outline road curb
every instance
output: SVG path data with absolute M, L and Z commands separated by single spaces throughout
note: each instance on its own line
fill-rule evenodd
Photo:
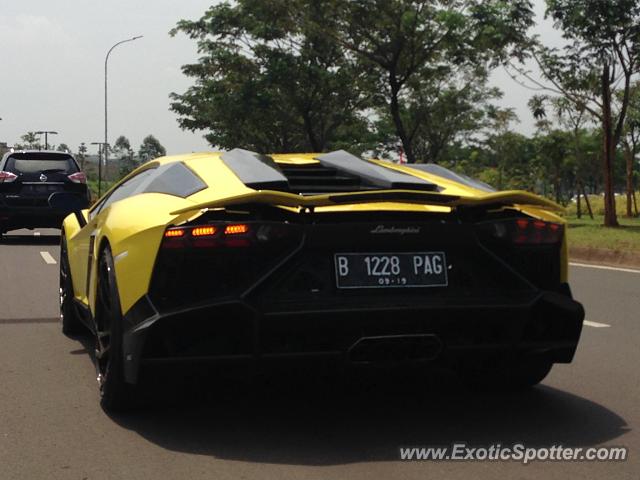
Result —
M 640 253 L 627 251 L 603 249 L 583 247 L 569 247 L 569 255 L 570 261 L 600 265 L 617 267 L 640 268 Z

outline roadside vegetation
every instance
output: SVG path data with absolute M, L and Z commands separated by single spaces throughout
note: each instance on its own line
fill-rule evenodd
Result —
M 617 210 L 619 221 L 619 228 L 604 228 L 604 200 L 602 196 L 590 195 L 589 200 L 593 210 L 594 217 L 592 219 L 584 210 L 580 218 L 577 216 L 576 201 L 571 202 L 567 208 L 566 218 L 568 222 L 568 237 L 570 249 L 592 249 L 600 251 L 610 250 L 608 251 L 628 252 L 640 258 L 640 216 L 626 217 L 626 205 L 622 196 L 616 197 Z
M 570 250 L 578 248 L 585 249 L 606 250 L 622 252 L 629 252 L 640 257 L 640 219 L 636 218 L 629 218 L 619 217 L 620 226 L 616 228 L 603 228 L 604 215 L 601 215 L 592 220 L 588 217 L 583 217 L 579 219 L 574 216 L 568 216 L 569 226 L 567 232 Z

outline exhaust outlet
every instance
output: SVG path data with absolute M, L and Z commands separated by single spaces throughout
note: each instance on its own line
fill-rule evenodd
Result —
M 434 360 L 443 349 L 442 343 L 438 336 L 430 334 L 412 334 L 410 335 L 399 335 L 364 337 L 360 338 L 349 348 L 348 353 L 349 360 L 354 363 L 394 363 L 424 361 Z

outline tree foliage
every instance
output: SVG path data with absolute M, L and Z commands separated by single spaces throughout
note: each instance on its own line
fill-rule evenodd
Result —
M 41 145 L 38 137 L 35 132 L 28 132 L 20 137 L 23 147 L 29 149 L 41 149 Z
M 78 148 L 78 153 L 77 151 L 76 157 L 80 165 L 81 170 L 84 170 L 87 157 L 88 149 L 85 143 L 86 142 L 81 142 L 81 143 Z
M 640 150 L 640 81 L 633 84 L 630 90 L 629 101 L 629 106 L 622 132 L 622 138 L 621 142 L 624 152 L 626 171 L 626 217 L 638 216 L 639 212 L 635 191 L 636 187 L 636 179 L 637 161 L 636 157 Z
M 327 29 L 344 48 L 355 54 L 364 70 L 370 72 L 371 83 L 374 87 L 376 104 L 393 123 L 396 134 L 410 163 L 417 161 L 414 142 L 428 128 L 430 107 L 437 102 L 442 92 L 466 94 L 473 83 L 468 80 L 474 77 L 482 83 L 489 65 L 495 64 L 507 56 L 522 56 L 526 38 L 526 30 L 532 23 L 533 14 L 529 0 L 502 1 L 363 0 L 336 0 L 335 5 L 335 30 Z M 423 142 L 429 144 L 428 137 L 423 137 Z
M 521 189 L 531 191 L 552 198 L 562 204 L 566 205 L 579 194 L 587 193 L 595 194 L 601 191 L 603 184 L 602 170 L 597 166 L 600 156 L 601 132 L 597 129 L 580 128 L 577 133 L 567 129 L 557 128 L 551 123 L 531 137 L 524 136 L 509 129 L 496 129 L 484 139 L 475 144 L 453 147 L 443 157 L 440 163 L 459 172 L 475 177 L 499 189 Z M 624 169 L 617 169 L 614 176 L 615 183 L 618 188 L 624 185 Z M 575 143 L 580 144 L 580 150 L 576 152 Z
M 153 135 L 149 135 L 144 138 L 142 143 L 139 148 L 138 155 L 141 162 L 146 162 L 162 156 L 166 156 L 166 150 L 161 144 L 157 138 L 156 139 Z M 126 142 L 122 142 L 125 146 L 128 141 L 125 137 L 120 137 L 127 141 Z
M 612 226 L 617 225 L 614 190 L 614 177 L 616 150 L 621 138 L 629 105 L 631 83 L 634 76 L 640 72 L 640 3 L 635 0 L 547 0 L 546 16 L 552 18 L 556 27 L 561 30 L 567 45 L 562 49 L 546 47 L 540 38 L 533 38 L 533 54 L 548 85 L 537 85 L 563 97 L 574 104 L 576 108 L 585 110 L 600 122 L 602 130 L 603 152 L 602 158 L 605 194 L 605 225 Z M 520 70 L 523 75 L 531 80 L 530 76 Z
M 469 143 L 478 137 L 492 122 L 492 117 L 498 109 L 492 102 L 497 100 L 503 95 L 499 90 L 488 86 L 485 69 L 470 76 L 464 82 L 456 83 L 446 79 L 433 85 L 425 85 L 423 89 L 413 91 L 405 97 L 400 113 L 404 125 L 412 125 L 410 136 L 411 148 L 416 161 L 438 163 L 446 154 L 446 150 L 457 143 Z M 381 121 L 377 125 L 378 140 L 391 149 L 397 146 L 398 139 L 397 131 L 390 110 L 380 106 L 376 111 Z
M 179 123 L 184 129 L 208 131 L 205 137 L 212 145 L 224 148 L 241 146 L 263 152 L 302 151 L 319 151 L 345 144 L 357 147 L 368 125 L 359 113 L 367 106 L 367 92 L 360 84 L 363 76 L 339 46 L 323 33 L 304 27 L 310 24 L 322 24 L 328 21 L 329 1 L 241 0 L 234 4 L 224 3 L 211 7 L 199 21 L 180 21 L 171 34 L 185 33 L 197 42 L 201 57 L 198 63 L 184 66 L 182 71 L 196 83 L 183 94 L 172 94 L 171 108 L 180 116 Z M 294 23 L 291 12 L 297 10 L 304 15 L 304 22 Z
M 508 55 L 521 56 L 525 30 L 531 23 L 530 1 L 382 0 L 241 0 L 212 6 L 199 21 L 180 21 L 171 34 L 184 33 L 196 41 L 201 57 L 197 63 L 183 66 L 183 72 L 196 81 L 184 94 L 173 94 L 171 107 L 179 116 L 180 126 L 192 130 L 205 130 L 208 141 L 213 145 L 225 148 L 240 146 L 264 152 L 317 151 L 346 147 L 357 152 L 376 145 L 384 150 L 395 149 L 399 140 L 409 161 L 435 161 L 448 144 L 481 127 L 488 102 L 498 97 L 498 92 L 487 87 L 488 68 Z
M 139 164 L 139 160 L 135 156 L 129 140 L 126 136 L 121 135 L 116 140 L 114 144 L 113 150 L 118 160 L 120 177 L 123 177 L 135 169 Z

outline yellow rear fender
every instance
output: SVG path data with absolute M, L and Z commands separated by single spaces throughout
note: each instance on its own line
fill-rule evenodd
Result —
M 77 241 L 77 236 L 82 229 L 75 214 L 69 214 L 63 221 L 61 231 L 64 234 L 67 246 L 68 256 L 67 254 L 73 289 L 73 294 L 75 298 L 85 303 L 82 293 L 78 288 L 78 283 L 77 279 L 82 278 L 83 272 L 86 272 L 86 262 L 82 260 L 79 249 L 79 245 Z M 83 210 L 82 214 L 86 217 L 88 210 Z
M 120 297 L 120 302 L 123 314 L 148 291 L 154 264 L 163 234 L 167 226 L 181 223 L 201 213 L 177 216 L 167 213 L 179 206 L 183 206 L 192 203 L 182 198 L 156 193 L 144 193 L 113 204 L 100 214 L 105 220 L 104 224 L 99 225 L 93 252 L 92 280 L 89 302 L 93 311 L 95 311 L 97 266 L 99 258 L 106 244 L 110 246 L 114 261 L 116 282 Z
M 70 214 L 63 220 L 62 227 L 62 231 L 64 231 L 65 236 L 68 240 L 74 237 L 77 233 L 82 227 L 81 227 L 75 214 Z M 83 210 L 82 213 L 86 221 L 88 213 L 88 210 Z

